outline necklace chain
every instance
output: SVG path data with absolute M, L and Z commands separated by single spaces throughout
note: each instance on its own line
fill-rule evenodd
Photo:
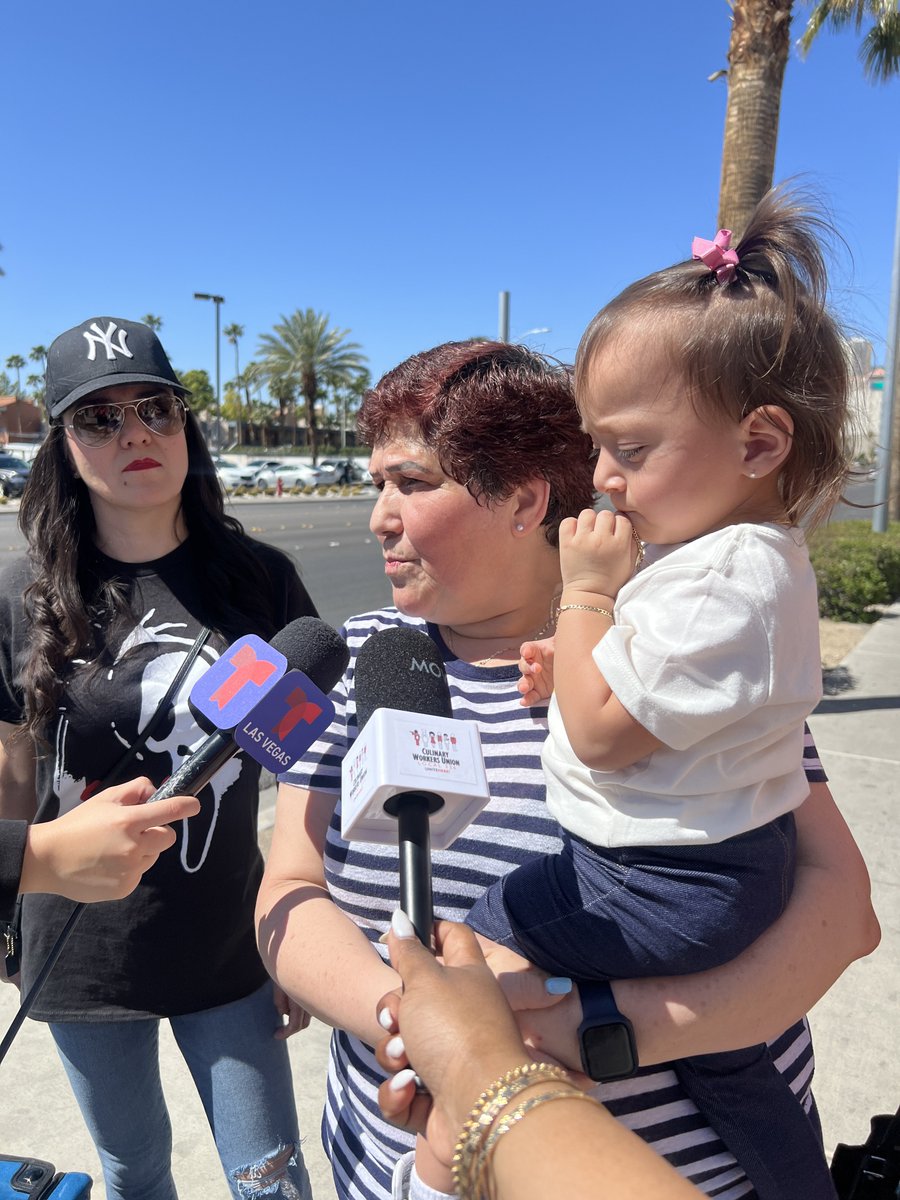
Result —
M 518 639 L 514 642 L 502 645 L 487 655 L 476 660 L 472 660 L 470 665 L 483 666 L 508 651 L 516 648 L 524 642 L 535 640 L 552 631 L 555 627 L 558 615 L 558 593 L 551 600 L 550 613 L 547 621 L 538 629 L 532 633 Z M 454 639 L 458 632 L 448 625 L 444 625 L 448 635 L 447 640 L 450 649 L 456 658 L 460 658 Z
M 538 639 L 554 629 L 559 615 L 559 601 L 560 593 L 556 592 L 551 601 L 549 618 L 541 627 L 531 634 L 499 647 L 486 656 L 472 661 L 470 665 L 482 666 L 495 659 L 509 650 L 516 648 L 524 642 Z M 644 558 L 644 545 L 636 531 L 632 528 L 632 536 L 637 552 L 634 567 L 635 572 L 641 565 Z M 455 637 L 457 633 L 450 625 L 444 625 L 448 635 L 446 640 L 451 651 L 456 658 L 461 658 L 455 646 Z

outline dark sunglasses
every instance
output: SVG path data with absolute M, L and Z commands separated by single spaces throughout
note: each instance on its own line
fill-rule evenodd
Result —
M 133 408 L 142 424 L 153 433 L 162 436 L 173 436 L 183 430 L 186 422 L 186 409 L 182 400 L 169 393 L 162 393 L 124 404 L 110 402 L 88 405 L 77 409 L 72 413 L 70 422 L 63 421 L 82 445 L 91 448 L 102 446 L 116 437 L 124 426 L 126 409 Z

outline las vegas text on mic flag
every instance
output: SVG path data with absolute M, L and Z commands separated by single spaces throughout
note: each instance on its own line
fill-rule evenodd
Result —
M 270 644 L 251 634 L 233 643 L 195 684 L 190 697 L 193 707 L 217 728 L 173 773 L 152 798 L 181 794 L 197 794 L 224 763 L 240 750 L 244 750 L 272 772 L 282 771 L 297 761 L 333 719 L 334 709 L 327 695 L 344 671 L 350 656 L 345 643 L 331 627 L 317 618 L 301 617 L 277 633 Z

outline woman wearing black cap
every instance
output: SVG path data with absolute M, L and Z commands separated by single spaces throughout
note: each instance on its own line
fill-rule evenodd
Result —
M 154 333 L 146 325 L 100 316 L 65 332 L 49 348 L 45 398 L 52 427 L 34 462 L 19 514 L 29 551 L 4 572 L 0 590 L 0 792 L 3 816 L 45 822 L 67 812 L 106 783 L 144 773 L 158 786 L 203 738 L 187 708 L 191 687 L 229 641 L 250 632 L 268 638 L 291 619 L 316 612 L 291 563 L 280 552 L 249 539 L 225 510 L 214 469 L 181 385 Z M 201 794 L 201 813 L 178 826 L 176 847 L 153 867 L 128 899 L 86 910 L 36 1002 L 31 1015 L 48 1023 L 102 1162 L 109 1200 L 173 1200 L 177 1195 L 171 1172 L 171 1127 L 158 1075 L 158 1019 L 168 1017 L 206 1109 L 232 1194 L 238 1198 L 251 1189 L 306 1200 L 310 1187 L 301 1155 L 283 1021 L 254 940 L 253 905 L 263 866 L 256 839 L 259 768 L 241 757 L 228 762 Z M 23 907 L 23 983 L 29 988 L 72 908 L 58 896 L 28 895 Z

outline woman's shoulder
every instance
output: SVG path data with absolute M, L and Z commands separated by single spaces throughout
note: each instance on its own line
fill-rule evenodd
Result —
M 287 553 L 272 545 L 244 535 L 249 550 L 270 573 L 282 575 L 298 575 L 298 569 L 296 564 Z
M 283 610 L 278 613 L 279 620 L 285 622 L 300 616 L 318 616 L 318 610 L 302 580 L 298 565 L 289 554 L 274 546 L 251 538 L 246 538 L 248 545 L 261 570 L 268 579 L 269 591 L 275 596 L 283 596 Z
M 424 619 L 407 616 L 391 605 L 386 607 L 355 615 L 346 619 L 342 626 L 342 632 L 349 645 L 352 641 L 360 642 L 379 630 L 400 626 L 425 630 L 427 625 Z

